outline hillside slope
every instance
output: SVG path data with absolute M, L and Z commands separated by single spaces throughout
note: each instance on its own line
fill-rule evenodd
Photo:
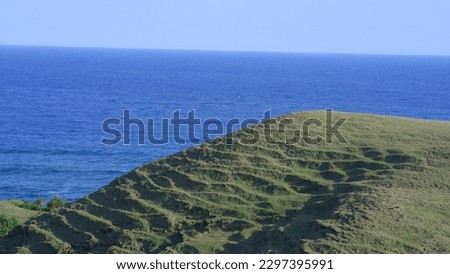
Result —
M 266 122 L 249 129 L 204 144 L 137 168 L 87 197 L 55 211 L 36 216 L 0 240 L 0 252 L 7 253 L 248 253 L 450 253 L 450 123 L 372 115 L 336 113 L 334 118 L 349 117 L 340 130 L 349 143 L 342 143 L 311 145 L 304 144 L 286 145 L 284 140 L 308 118 L 324 120 L 325 112 L 317 111 L 290 114 L 281 118 L 292 118 L 294 123 L 286 126 L 285 131 L 275 129 L 272 135 L 277 143 L 270 144 L 262 140 L 253 145 L 241 144 L 249 132 L 264 134 Z M 323 134 L 323 128 L 312 126 L 311 135 Z M 224 140 L 233 141 L 232 145 L 225 144 Z
M 0 201 L 0 215 L 4 214 L 13 217 L 17 219 L 20 224 L 24 223 L 25 221 L 34 216 L 38 214 L 38 212 L 18 207 L 15 203 L 20 203 L 20 201 L 13 201 L 7 200 L 9 201 Z

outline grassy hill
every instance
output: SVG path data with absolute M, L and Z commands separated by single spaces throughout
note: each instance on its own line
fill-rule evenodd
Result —
M 15 218 L 19 222 L 17 223 L 22 224 L 30 218 L 35 216 L 39 213 L 36 211 L 30 210 L 19 207 L 15 204 L 20 204 L 20 201 L 13 201 L 10 200 L 6 201 L 0 201 L 0 215 L 6 215 Z
M 22 202 L 18 201 L 6 200 L 8 201 L 0 201 L 0 238 L 2 237 L 15 227 L 15 226 L 20 225 L 27 221 L 30 218 L 37 215 L 39 212 L 22 208 L 17 205 Z
M 0 252 L 13 253 L 242 253 L 450 253 L 450 123 L 382 116 L 344 113 L 335 113 L 335 119 L 348 116 L 348 120 L 339 130 L 349 143 L 308 145 L 303 143 L 287 146 L 284 140 L 308 118 L 324 120 L 324 111 L 291 114 L 283 117 L 293 119 L 294 123 L 272 133 L 277 143 L 270 144 L 262 140 L 253 145 L 242 144 L 249 132 L 264 134 L 267 122 L 184 151 L 137 168 L 94 193 L 62 208 L 38 215 L 0 240 Z M 313 126 L 311 135 L 323 134 L 323 128 Z M 233 140 L 233 145 L 226 145 L 224 140 Z

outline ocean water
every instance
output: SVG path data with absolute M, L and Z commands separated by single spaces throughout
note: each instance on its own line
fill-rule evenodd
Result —
M 124 109 L 129 109 L 133 117 L 161 119 L 171 117 L 173 112 L 179 109 L 182 116 L 194 108 L 199 118 L 216 117 L 223 120 L 235 117 L 247 118 L 252 117 L 261 118 L 264 111 L 271 109 L 273 116 L 295 111 L 330 108 L 334 110 L 394 115 L 429 119 L 450 120 L 450 57 L 351 55 L 221 52 L 102 49 L 0 46 L 0 199 L 34 199 L 56 195 L 73 200 L 84 196 L 137 166 L 174 153 L 190 146 L 171 143 L 164 145 L 138 145 L 136 139 L 129 145 L 104 145 L 99 142 L 105 135 L 101 127 L 102 121 L 109 118 L 121 118 Z

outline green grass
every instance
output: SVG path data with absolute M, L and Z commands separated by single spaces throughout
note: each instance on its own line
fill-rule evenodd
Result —
M 21 202 L 19 201 L 14 201 L 8 200 L 10 201 L 0 201 L 0 214 L 7 215 L 11 216 L 15 218 L 19 221 L 19 224 L 23 224 L 25 221 L 32 217 L 37 216 L 38 212 L 21 208 L 15 205 Z
M 35 202 L 25 201 L 17 201 L 13 202 L 13 204 L 18 207 L 28 210 L 40 212 L 42 212 L 46 210 L 45 207 L 40 204 Z
M 45 199 L 39 199 L 33 202 L 29 201 L 12 201 L 11 203 L 16 206 L 24 209 L 33 211 L 42 212 L 47 211 L 54 210 L 63 206 L 68 203 L 65 200 L 57 196 L 53 196 L 47 203 L 44 207 Z
M 1 214 L 0 217 L 0 237 L 2 237 L 4 236 L 8 233 L 14 228 L 19 225 L 19 221 L 14 217 L 3 214 Z
M 22 203 L 19 201 L 0 201 L 0 238 L 4 236 L 14 228 L 19 225 L 21 225 L 25 222 L 32 217 L 37 216 L 38 212 L 31 210 L 19 207 L 16 205 Z
M 53 196 L 47 204 L 47 208 L 46 209 L 50 210 L 54 210 L 59 208 L 62 207 L 67 204 L 67 201 L 57 196 Z
M 308 118 L 324 120 L 324 112 L 304 112 L 283 116 L 293 119 L 294 123 L 286 126 L 285 132 L 274 130 L 275 144 L 260 141 L 252 146 L 241 143 L 249 129 L 181 152 L 137 168 L 94 193 L 74 203 L 65 205 L 55 202 L 59 207 L 38 215 L 21 227 L 22 232 L 0 239 L 0 252 L 69 253 L 450 253 L 450 136 L 450 122 L 444 122 L 371 115 L 337 113 L 334 118 L 349 117 L 340 130 L 349 143 L 309 145 L 302 143 L 287 146 L 284 141 Z M 312 127 L 311 135 L 323 134 L 322 128 Z M 263 135 L 264 123 L 251 128 Z M 234 145 L 225 145 L 219 141 L 232 137 Z
M 35 216 L 40 213 L 48 211 L 55 210 L 67 204 L 68 202 L 54 195 L 49 201 L 46 206 L 44 206 L 45 200 L 43 199 L 39 199 L 33 202 L 27 201 L 20 201 L 16 200 L 6 201 L 0 201 L 0 237 L 3 237 L 15 227 L 24 223 L 30 218 Z

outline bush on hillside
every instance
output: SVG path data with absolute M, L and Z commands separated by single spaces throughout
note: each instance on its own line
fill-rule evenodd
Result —
M 2 237 L 9 233 L 11 230 L 19 224 L 18 220 L 16 218 L 3 214 L 1 214 L 0 217 L 0 237 Z
M 53 196 L 49 202 L 47 204 L 47 209 L 50 210 L 59 208 L 63 206 L 68 203 L 67 201 L 57 196 Z

